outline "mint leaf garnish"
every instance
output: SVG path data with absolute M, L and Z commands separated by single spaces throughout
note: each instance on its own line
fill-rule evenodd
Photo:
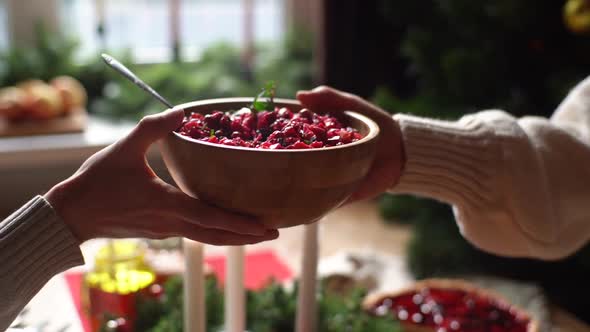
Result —
M 251 109 L 257 112 L 264 111 L 272 111 L 274 107 L 274 98 L 276 90 L 276 85 L 275 81 L 268 81 L 265 85 L 261 92 L 256 96 L 252 104 Z

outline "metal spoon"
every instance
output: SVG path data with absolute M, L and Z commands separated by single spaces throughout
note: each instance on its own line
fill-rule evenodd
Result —
M 159 94 L 152 88 L 144 82 L 132 72 L 125 66 L 111 56 L 107 54 L 103 53 L 101 56 L 107 65 L 111 67 L 142 89 L 147 92 L 152 96 L 165 105 L 169 108 L 174 108 L 174 105 L 167 100 Z

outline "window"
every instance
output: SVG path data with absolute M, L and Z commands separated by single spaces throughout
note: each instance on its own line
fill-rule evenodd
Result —
M 6 11 L 5 4 L 4 2 L 0 2 L 0 49 L 4 49 L 8 47 L 8 37 L 7 24 L 4 22 L 7 22 L 7 15 Z
M 137 62 L 157 62 L 170 60 L 172 56 L 171 37 L 170 0 L 103 0 L 105 16 L 104 39 L 98 34 L 98 24 L 99 20 L 96 8 L 101 1 L 75 0 L 61 0 L 60 13 L 63 29 L 81 41 L 80 56 L 82 57 L 94 54 L 103 47 L 110 50 L 120 50 L 129 49 Z M 243 40 L 243 0 L 180 0 L 180 25 L 181 55 L 184 60 L 196 59 L 202 50 L 214 43 L 222 41 L 238 44 Z M 253 14 L 255 40 L 260 41 L 275 41 L 281 39 L 285 31 L 284 16 L 284 0 L 255 0 Z

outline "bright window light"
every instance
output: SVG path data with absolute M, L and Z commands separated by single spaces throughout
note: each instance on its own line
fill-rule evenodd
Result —
M 103 47 L 111 51 L 129 50 L 137 62 L 158 62 L 169 61 L 172 57 L 169 0 L 103 0 L 105 5 L 105 28 L 104 40 L 99 39 L 96 1 L 80 0 L 61 0 L 61 17 L 64 30 L 81 42 L 80 54 L 81 58 L 96 54 Z M 239 46 L 243 36 L 243 9 L 241 0 L 182 0 L 180 4 L 181 8 L 180 29 L 181 47 L 183 60 L 196 60 L 203 50 L 217 42 L 228 42 Z M 254 0 L 254 34 L 257 42 L 270 42 L 280 40 L 284 34 L 285 27 L 284 18 L 284 0 Z

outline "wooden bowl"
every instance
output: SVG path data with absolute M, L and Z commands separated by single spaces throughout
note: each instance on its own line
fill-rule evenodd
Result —
M 343 146 L 301 150 L 272 150 L 227 146 L 200 141 L 172 132 L 162 141 L 161 152 L 166 165 L 176 183 L 185 193 L 203 200 L 213 205 L 239 213 L 260 217 L 267 226 L 282 228 L 315 222 L 347 200 L 359 183 L 367 174 L 374 159 L 379 128 L 375 122 L 359 114 L 346 111 L 343 116 L 349 121 L 348 125 L 357 129 L 364 137 L 360 140 Z M 237 110 L 252 103 L 252 98 L 223 98 L 188 103 L 179 106 L 188 114 L 195 112 L 206 114 L 215 111 Z M 280 107 L 286 107 L 295 112 L 303 108 L 297 100 L 275 99 L 275 104 Z M 319 113 L 323 110 L 312 110 Z

